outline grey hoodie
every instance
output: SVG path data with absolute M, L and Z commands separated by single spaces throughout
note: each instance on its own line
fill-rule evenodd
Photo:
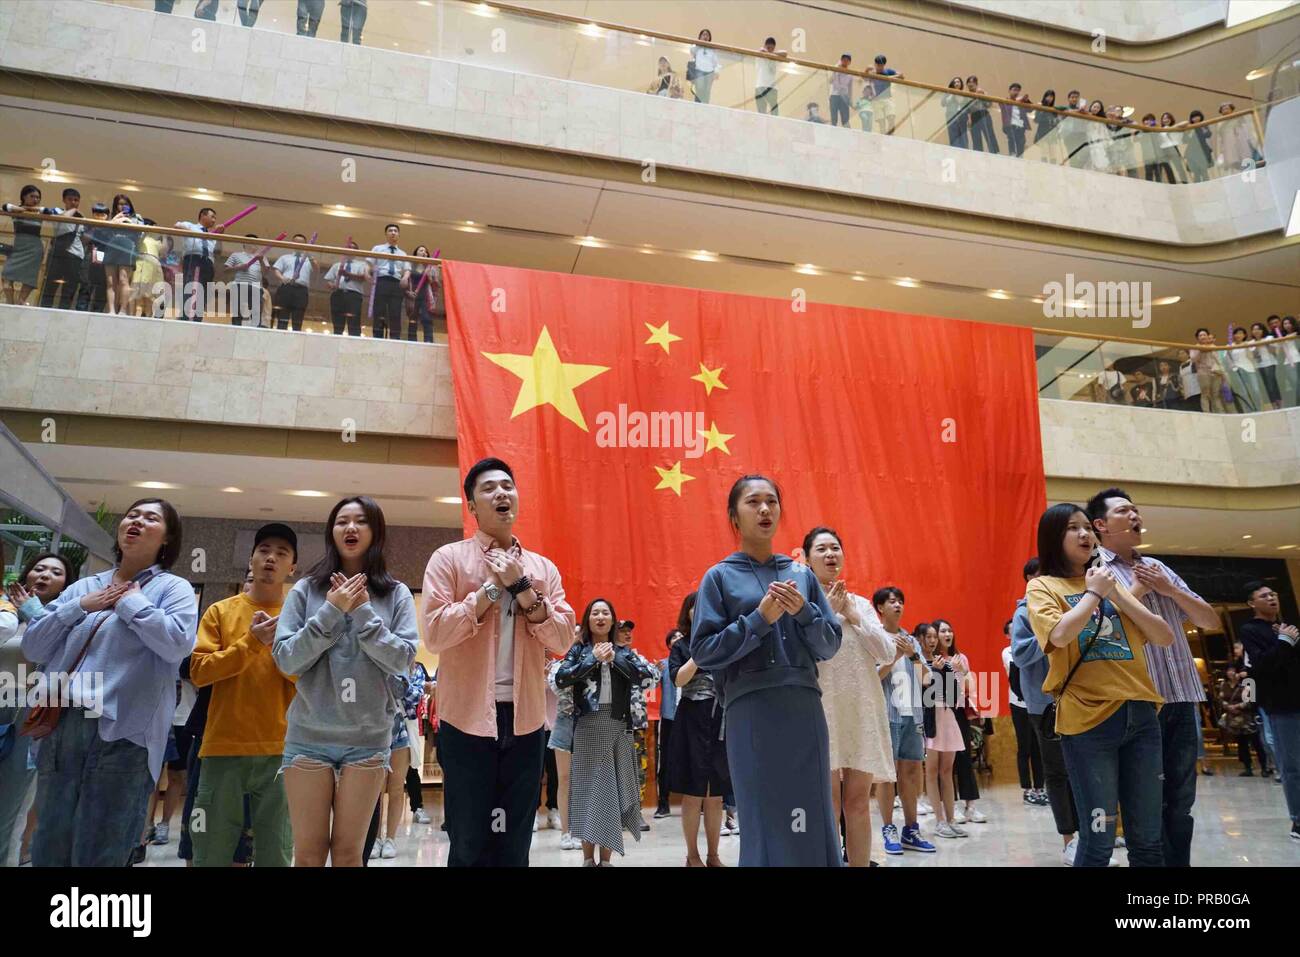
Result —
M 382 749 L 390 747 L 399 704 L 394 698 L 386 676 L 407 674 L 414 662 L 418 640 L 416 609 L 409 588 L 399 582 L 386 596 L 371 595 L 370 601 L 346 615 L 324 599 L 328 590 L 305 578 L 296 583 L 281 609 L 272 655 L 283 674 L 297 678 L 295 696 L 287 712 L 286 743 L 321 744 Z
M 775 555 L 761 564 L 743 552 L 736 552 L 708 570 L 701 582 L 695 608 L 690 654 L 699 667 L 712 671 L 726 708 L 743 695 L 766 688 L 789 685 L 809 687 L 819 692 L 816 662 L 829 659 L 840 649 L 842 629 L 812 571 L 784 555 Z M 769 624 L 757 609 L 770 584 L 777 579 L 796 582 L 806 601 L 797 615 L 783 614 L 775 624 Z

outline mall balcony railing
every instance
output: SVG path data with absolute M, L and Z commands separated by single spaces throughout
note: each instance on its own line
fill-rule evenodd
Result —
M 124 308 L 114 286 L 112 311 L 164 320 L 190 320 L 283 329 L 311 334 L 380 337 L 418 343 L 447 341 L 440 259 L 245 235 L 235 222 L 225 233 L 199 232 L 175 227 L 46 214 L 12 207 L 0 217 L 0 252 L 3 256 L 4 303 L 108 313 L 110 288 L 115 277 L 129 289 Z M 1196 344 L 1156 341 L 1034 328 L 1039 394 L 1045 398 L 1222 413 L 1260 412 L 1300 405 L 1300 342 L 1294 334 L 1236 345 L 1200 348 L 1214 357 L 1205 381 L 1198 378 L 1193 362 L 1203 362 Z M 401 287 L 401 322 L 396 332 L 375 317 L 376 277 L 390 261 L 411 274 Z M 211 270 L 185 255 L 188 241 L 215 242 Z M 69 256 L 68 226 L 82 228 L 83 257 Z M 1202 380 L 1212 385 L 1200 399 Z M 260 276 L 248 267 L 253 261 L 260 265 Z
M 287 329 L 312 334 L 333 334 L 398 339 L 421 343 L 447 341 L 440 259 L 318 244 L 277 237 L 250 236 L 234 222 L 226 233 L 203 232 L 124 219 L 110 221 L 85 214 L 80 218 L 15 210 L 0 215 L 0 253 L 4 254 L 2 302 L 84 311 Z M 386 294 L 375 280 L 389 270 L 397 274 L 401 296 L 400 319 L 396 331 L 386 319 L 374 320 L 376 294 Z M 195 242 L 211 243 L 210 266 L 187 253 Z M 81 257 L 71 254 L 74 230 L 81 229 Z
M 1020 159 L 1170 183 L 1199 182 L 1263 165 L 1263 126 L 1257 109 L 1210 117 L 1202 122 L 1149 127 L 1139 123 L 1146 110 L 1123 107 L 1128 116 L 1096 119 L 1084 112 L 1052 108 L 871 71 L 844 68 L 799 58 L 502 3 L 456 0 L 369 0 L 365 28 L 346 33 L 351 42 L 483 67 L 620 89 L 641 89 L 650 94 L 802 119 L 818 114 L 814 122 L 835 123 L 876 135 L 889 135 L 1014 156 Z M 293 34 L 312 27 L 298 22 L 298 0 L 264 0 L 259 4 L 223 4 L 220 15 L 259 29 Z M 330 22 L 318 21 L 311 34 L 326 43 L 342 10 L 332 2 L 324 7 Z M 150 0 L 114 0 L 135 7 L 151 7 Z M 430 35 L 421 35 L 419 23 L 427 16 Z M 906 67 L 906 49 L 896 59 Z

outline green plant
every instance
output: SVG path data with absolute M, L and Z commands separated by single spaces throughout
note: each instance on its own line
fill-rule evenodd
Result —
M 20 512 L 10 510 L 0 520 L 0 529 L 10 541 L 17 540 L 21 542 L 23 552 L 27 555 L 50 550 L 53 542 L 53 532 L 34 519 Z M 58 553 L 68 560 L 74 570 L 80 570 L 88 556 L 88 549 L 79 542 L 65 538 L 60 542 Z M 109 534 L 113 533 L 114 517 L 108 508 L 106 502 L 101 501 L 93 515 L 95 522 Z M 14 567 L 4 569 L 3 579 L 5 586 L 16 580 L 21 569 L 19 562 L 15 561 Z

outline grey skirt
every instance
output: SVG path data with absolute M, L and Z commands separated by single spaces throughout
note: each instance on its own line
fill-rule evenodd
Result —
M 628 830 L 639 843 L 642 820 L 635 748 L 632 735 L 624 721 L 613 719 L 610 705 L 600 705 L 600 711 L 576 717 L 573 738 L 573 755 L 570 773 L 569 830 L 573 838 L 624 854 L 623 831 Z
M 6 260 L 2 276 L 4 281 L 34 287 L 38 284 L 39 273 L 44 251 L 41 237 L 17 231 L 14 237 L 13 250 Z

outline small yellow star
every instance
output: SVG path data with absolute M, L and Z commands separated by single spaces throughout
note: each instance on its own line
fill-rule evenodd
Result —
M 562 415 L 584 430 L 589 431 L 574 392 L 578 386 L 608 371 L 608 367 L 563 362 L 552 340 L 548 329 L 544 326 L 531 355 L 481 353 L 489 361 L 508 370 L 521 380 L 520 390 L 511 414 L 511 419 L 533 408 L 543 405 L 551 405 Z
M 710 395 L 714 388 L 729 389 L 722 381 L 720 374 L 724 367 L 720 367 L 714 370 L 709 370 L 702 361 L 700 364 L 700 373 L 691 377 L 691 380 L 701 382 L 706 387 L 706 395 Z
M 728 440 L 734 437 L 734 434 L 721 433 L 718 429 L 715 421 L 711 421 L 709 430 L 697 430 L 699 434 L 705 436 L 707 441 L 705 452 L 716 449 L 718 449 L 728 455 L 731 454 L 726 444 Z
M 681 471 L 682 464 L 679 459 L 671 469 L 665 469 L 658 466 L 654 466 L 661 480 L 655 489 L 672 489 L 680 498 L 681 494 L 681 488 L 684 483 L 695 479 L 695 477 L 685 474 Z
M 660 345 L 666 354 L 670 352 L 670 343 L 678 341 L 682 341 L 682 337 L 672 334 L 669 329 L 669 322 L 666 321 L 662 326 L 656 327 L 647 322 L 643 324 L 652 334 L 643 344 L 652 345 Z

